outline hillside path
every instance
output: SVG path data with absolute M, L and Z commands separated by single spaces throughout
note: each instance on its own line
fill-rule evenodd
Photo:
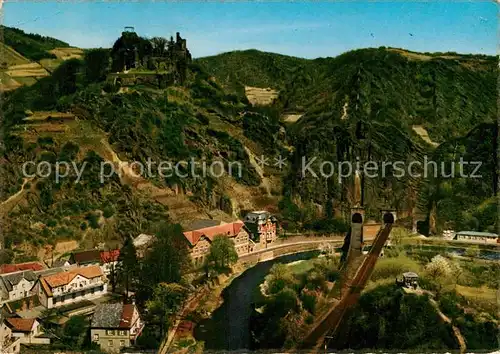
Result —
M 32 176 L 29 178 L 27 177 L 23 179 L 23 183 L 19 191 L 14 194 L 0 204 L 0 214 L 4 214 L 8 213 L 11 209 L 15 207 L 22 197 L 24 196 L 25 192 L 25 185 L 33 180 Z

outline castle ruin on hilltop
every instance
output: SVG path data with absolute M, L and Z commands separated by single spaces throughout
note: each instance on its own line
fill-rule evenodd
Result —
M 169 41 L 163 37 L 154 37 L 150 39 L 138 36 L 136 32 L 127 30 L 128 26 L 114 44 L 111 52 L 112 64 L 113 77 L 121 83 L 130 81 L 129 84 L 133 84 L 137 83 L 137 79 L 145 80 L 151 83 L 155 80 L 158 80 L 158 85 L 163 86 L 171 84 L 182 84 L 186 78 L 188 65 L 192 62 L 192 58 L 187 46 L 186 40 L 181 37 L 178 31 L 175 39 L 171 36 Z M 144 79 L 147 75 L 151 76 L 151 74 L 157 74 L 152 78 Z M 120 74 L 130 74 L 128 77 Z

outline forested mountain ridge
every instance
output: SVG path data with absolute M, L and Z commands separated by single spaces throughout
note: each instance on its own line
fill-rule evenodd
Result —
M 296 60 L 291 57 L 287 63 L 279 55 L 274 62 L 267 59 L 259 66 L 251 66 L 252 72 L 264 86 L 275 77 L 287 77 L 286 81 L 277 81 L 273 87 L 281 91 L 274 107 L 281 112 L 297 112 L 303 114 L 297 123 L 288 126 L 287 133 L 295 152 L 290 156 L 291 166 L 283 192 L 282 211 L 303 223 L 313 223 L 320 213 L 327 218 L 341 214 L 345 207 L 352 204 L 352 179 L 341 185 L 336 182 L 338 170 L 329 180 L 298 176 L 303 156 L 316 157 L 316 171 L 323 162 L 360 161 L 419 161 L 437 159 L 438 163 L 453 164 L 450 158 L 438 153 L 450 144 L 461 144 L 463 154 L 476 144 L 485 172 L 489 177 L 475 181 L 485 186 L 488 192 L 469 198 L 467 203 L 438 202 L 449 212 L 441 211 L 449 216 L 436 219 L 435 210 L 420 190 L 440 188 L 435 185 L 431 187 L 429 183 L 444 183 L 445 178 L 440 181 L 408 177 L 398 178 L 368 178 L 364 180 L 363 198 L 369 216 L 376 217 L 380 206 L 415 212 L 419 209 L 428 216 L 424 230 L 434 232 L 445 227 L 463 227 L 494 231 L 497 222 L 490 216 L 497 208 L 490 198 L 496 193 L 491 186 L 497 175 L 494 150 L 498 143 L 490 138 L 481 140 L 474 131 L 481 130 L 488 136 L 495 136 L 497 112 L 496 96 L 497 58 L 483 55 L 466 55 L 454 53 L 419 53 L 393 48 L 352 50 L 334 58 L 321 58 L 313 60 Z M 260 58 L 266 54 L 254 51 L 244 51 L 201 59 L 207 71 L 223 82 L 231 78 L 227 88 L 256 84 L 243 75 L 231 76 L 232 72 L 239 73 L 246 64 L 246 57 Z M 476 190 L 466 187 L 456 193 L 466 198 Z M 470 211 L 473 203 L 491 217 L 478 216 L 476 211 Z M 421 130 L 429 132 L 431 144 L 418 134 Z M 435 144 L 444 146 L 434 153 Z M 469 212 L 476 215 L 464 217 Z M 219 58 L 224 64 L 216 64 Z M 456 152 L 452 158 L 460 158 Z
M 30 60 L 39 61 L 40 59 L 49 58 L 55 59 L 57 57 L 53 54 L 49 53 L 49 51 L 58 47 L 69 47 L 69 44 L 60 40 L 54 38 L 31 33 L 27 33 L 20 29 L 4 26 L 0 26 L 0 33 L 2 33 L 3 43 Z
M 240 211 L 278 203 L 279 181 L 269 183 L 271 176 L 264 177 L 256 168 L 253 154 L 280 149 L 281 143 L 268 147 L 253 141 L 248 130 L 253 124 L 248 120 L 263 119 L 259 126 L 266 141 L 276 141 L 279 124 L 261 109 L 248 106 L 248 101 L 226 92 L 196 65 L 189 68 L 187 81 L 181 86 L 172 86 L 162 89 L 146 84 L 123 87 L 104 81 L 99 69 L 101 62 L 106 72 L 109 50 L 99 49 L 87 52 L 84 60 L 68 59 L 49 76 L 28 87 L 23 87 L 6 94 L 2 108 L 5 114 L 2 124 L 3 144 L 2 215 L 4 222 L 3 235 L 5 246 L 32 254 L 41 246 L 54 245 L 65 240 L 77 240 L 82 247 L 93 247 L 100 242 L 120 244 L 125 235 L 154 232 L 159 220 L 169 220 L 185 224 L 193 218 L 215 218 L 229 221 L 239 216 Z M 145 165 L 149 159 L 157 163 L 168 161 L 174 164 L 185 161 L 179 165 L 180 172 L 161 179 L 153 169 L 153 176 L 126 180 L 128 176 L 113 175 L 100 182 L 100 166 L 110 162 L 118 168 L 125 161 L 136 161 Z M 23 164 L 27 161 L 48 163 L 53 169 L 60 163 L 67 162 L 86 167 L 81 176 L 73 168 L 66 177 L 57 182 L 53 173 L 47 178 L 24 178 Z M 216 161 L 228 171 L 229 163 L 240 163 L 232 176 L 215 177 L 209 174 L 203 176 L 201 161 L 209 165 Z M 69 113 L 66 121 L 58 121 L 58 111 Z M 188 163 L 192 159 L 200 163 L 193 167 Z
M 15 206 L 3 215 L 5 246 L 26 249 L 26 245 L 41 246 L 63 240 L 78 240 L 82 245 L 93 246 L 100 241 L 121 240 L 123 235 L 153 232 L 156 222 L 169 218 L 173 222 L 184 222 L 191 217 L 235 218 L 250 208 L 266 208 L 276 213 L 288 228 L 312 228 L 322 231 L 342 231 L 345 223 L 339 218 L 352 203 L 352 178 L 338 183 L 335 175 L 328 180 L 297 176 L 303 155 L 318 157 L 318 161 L 391 160 L 410 161 L 437 154 L 451 141 L 463 147 L 461 151 L 481 157 L 490 172 L 482 193 L 475 198 L 467 198 L 476 191 L 458 181 L 454 187 L 460 190 L 460 200 L 433 191 L 444 189 L 449 181 L 413 178 L 377 178 L 364 180 L 364 200 L 369 217 L 376 217 L 378 207 L 390 206 L 403 210 L 412 210 L 420 206 L 428 216 L 427 228 L 468 227 L 481 230 L 494 228 L 496 221 L 489 216 L 494 211 L 492 183 L 495 174 L 490 142 L 479 137 L 475 130 L 493 133 L 496 110 L 496 59 L 491 57 L 401 52 L 389 48 L 354 50 L 337 57 L 310 60 L 252 50 L 228 53 L 212 57 L 196 59 L 189 68 L 185 84 L 161 88 L 141 84 L 125 87 L 106 81 L 110 52 L 104 49 L 86 52 L 82 60 L 68 59 L 48 77 L 29 87 L 23 87 L 6 94 L 3 104 L 2 132 L 4 137 L 2 201 L 13 195 L 24 185 L 25 192 Z M 116 161 L 116 155 L 120 161 L 176 161 L 194 158 L 209 162 L 222 161 L 226 169 L 231 161 L 241 162 L 243 168 L 241 176 L 229 178 L 155 177 L 126 184 L 118 175 L 101 182 L 96 178 L 102 161 Z M 22 164 L 27 161 L 47 161 L 52 167 L 58 162 L 71 160 L 88 165 L 79 183 L 74 183 L 78 176 L 73 172 L 61 183 L 55 183 L 53 178 L 23 180 Z M 28 112 L 71 112 L 76 118 L 65 125 L 63 134 L 51 132 L 52 126 L 26 133 Z M 244 85 L 279 89 L 278 101 L 267 107 L 252 107 L 244 95 Z M 289 165 L 281 171 L 271 167 L 259 168 L 255 158 L 264 153 L 271 159 L 283 154 Z M 416 125 L 425 127 L 433 140 L 442 144 L 437 150 L 426 142 L 411 128 Z M 280 123 L 280 116 L 287 112 L 298 112 L 304 115 L 294 124 Z M 449 212 L 456 208 L 468 213 L 470 223 L 460 224 L 463 214 Z

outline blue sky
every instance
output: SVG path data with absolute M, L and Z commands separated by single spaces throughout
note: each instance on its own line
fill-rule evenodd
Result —
M 120 34 L 124 26 L 133 26 L 141 36 L 169 36 L 178 31 L 187 39 L 188 47 L 194 57 L 212 55 L 226 51 L 251 48 L 308 58 L 335 56 L 351 49 L 384 46 L 400 47 L 418 51 L 454 51 L 462 53 L 474 53 L 497 54 L 498 6 L 494 1 L 473 1 L 396 2 L 171 2 L 27 2 L 4 2 L 3 24 L 27 31 L 55 37 L 82 48 L 97 47 L 110 47 Z

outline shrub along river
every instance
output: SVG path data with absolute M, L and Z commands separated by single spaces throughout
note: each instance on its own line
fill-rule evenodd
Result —
M 212 313 L 211 318 L 204 320 L 196 326 L 194 335 L 197 341 L 205 341 L 205 350 L 228 350 L 251 349 L 250 321 L 254 303 L 259 298 L 259 286 L 264 280 L 272 266 L 277 263 L 290 263 L 295 261 L 308 259 L 318 256 L 318 251 L 310 251 L 281 257 L 268 261 L 260 263 L 247 270 L 233 281 L 222 293 L 224 301 L 222 305 Z M 460 255 L 464 254 L 467 249 L 455 247 L 429 246 L 425 245 L 419 250 L 412 246 L 413 252 L 408 248 L 409 253 L 430 253 L 429 258 L 434 254 L 454 253 Z M 477 258 L 491 260 L 499 260 L 500 252 L 481 250 L 476 256 Z M 370 246 L 364 249 L 369 250 Z
M 247 270 L 233 281 L 222 293 L 224 303 L 216 310 L 212 314 L 211 318 L 203 321 L 195 328 L 195 337 L 197 341 L 205 341 L 205 350 L 228 350 L 249 349 L 251 346 L 250 323 L 250 319 L 253 309 L 253 304 L 257 299 L 259 292 L 259 286 L 264 280 L 272 266 L 277 263 L 290 263 L 295 261 L 308 259 L 318 256 L 318 251 L 310 251 L 306 252 L 284 256 L 268 261 L 260 263 Z

